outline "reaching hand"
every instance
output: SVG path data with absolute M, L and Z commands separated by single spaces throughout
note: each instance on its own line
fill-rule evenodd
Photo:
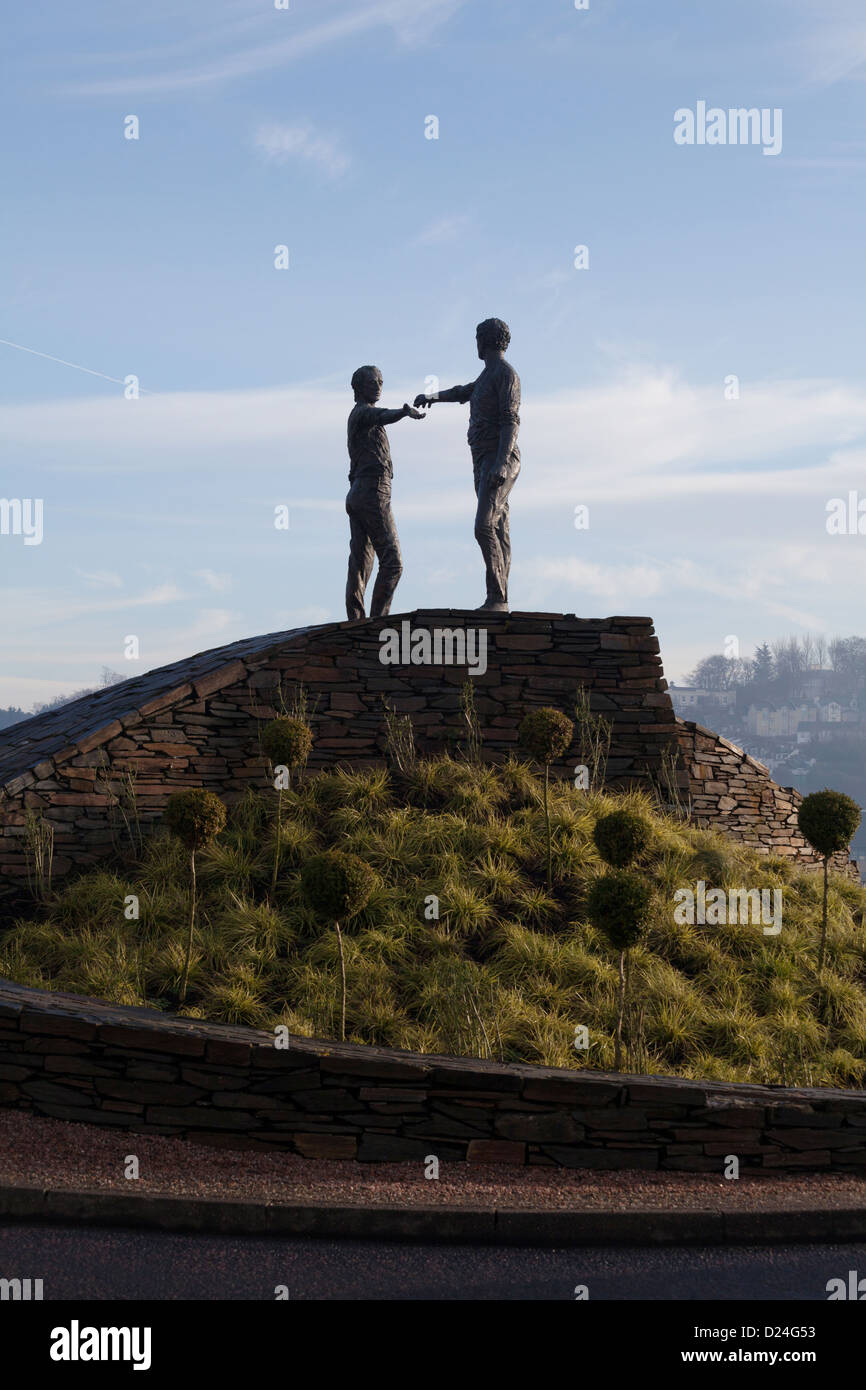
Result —
M 414 404 L 414 408 L 424 407 L 428 407 L 433 404 L 433 399 L 424 394 L 420 394 L 415 397 Z
M 422 419 L 426 418 L 425 414 L 420 410 L 408 405 L 408 403 L 404 403 L 404 412 L 411 418 L 418 419 Z M 419 401 L 423 401 L 424 397 L 416 398 L 416 406 Z

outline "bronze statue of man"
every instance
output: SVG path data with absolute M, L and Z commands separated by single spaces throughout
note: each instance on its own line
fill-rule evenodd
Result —
M 404 403 L 401 409 L 386 409 L 375 406 L 382 394 L 383 378 L 377 366 L 359 367 L 350 380 L 356 403 L 348 418 L 347 437 L 350 466 L 346 508 L 350 521 L 350 550 L 346 595 L 347 616 L 351 621 L 365 618 L 365 591 L 377 556 L 379 567 L 371 604 L 371 617 L 387 616 L 402 570 L 399 541 L 391 507 L 392 460 L 385 427 L 404 418 L 425 419 L 423 412 Z
M 436 402 L 470 403 L 469 444 L 472 455 L 477 508 L 474 534 L 484 556 L 487 597 L 480 610 L 508 612 L 508 582 L 511 558 L 509 527 L 509 496 L 520 470 L 520 454 L 517 446 L 520 400 L 520 379 L 504 356 L 511 339 L 509 327 L 502 320 L 491 318 L 479 324 L 476 333 L 478 355 L 486 366 L 474 382 L 429 395 L 418 395 L 414 403 L 415 407 L 431 405 Z

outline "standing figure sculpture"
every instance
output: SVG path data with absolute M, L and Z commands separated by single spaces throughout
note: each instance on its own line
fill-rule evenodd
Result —
M 481 549 L 486 569 L 486 599 L 480 610 L 507 612 L 511 550 L 509 530 L 509 496 L 520 470 L 520 454 L 517 446 L 520 400 L 520 380 L 514 369 L 505 359 L 504 354 L 510 343 L 510 330 L 503 321 L 493 318 L 479 324 L 476 333 L 478 357 L 485 362 L 484 370 L 474 382 L 430 395 L 418 395 L 414 403 L 415 407 L 441 402 L 470 403 L 469 444 L 472 455 L 477 508 L 475 523 L 475 536 Z
M 365 593 L 376 556 L 379 565 L 371 606 L 370 617 L 387 616 L 402 570 L 402 565 L 398 535 L 391 510 L 392 461 L 385 427 L 406 417 L 425 419 L 421 411 L 406 404 L 400 409 L 386 409 L 375 406 L 382 393 L 383 379 L 380 370 L 374 366 L 362 366 L 354 373 L 351 382 L 356 404 L 349 415 L 347 437 L 350 466 L 346 508 L 350 521 L 350 550 L 346 596 L 347 617 L 352 621 L 365 618 Z

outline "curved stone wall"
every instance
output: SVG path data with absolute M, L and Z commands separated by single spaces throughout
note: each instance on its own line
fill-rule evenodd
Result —
M 794 788 L 781 786 L 774 782 L 768 769 L 736 745 L 697 723 L 678 719 L 678 736 L 683 764 L 688 780 L 688 799 L 691 816 L 696 823 L 713 828 L 722 827 L 727 833 L 758 851 L 792 859 L 805 866 L 818 867 L 824 863 L 798 830 L 797 813 L 804 796 Z M 859 881 L 859 865 L 850 861 L 848 851 L 843 851 L 833 857 L 833 868 Z
M 552 704 L 572 713 L 578 685 L 589 687 L 593 706 L 612 720 L 614 745 L 608 771 L 612 785 L 645 784 L 660 769 L 663 753 L 675 734 L 675 719 L 650 618 L 620 617 L 590 620 L 556 614 L 490 614 L 432 610 L 357 623 L 344 622 L 269 635 L 214 650 L 99 692 L 9 728 L 0 738 L 0 880 L 9 888 L 26 881 L 25 820 L 28 809 L 42 815 L 54 826 L 55 878 L 95 862 L 112 847 L 111 810 L 123 773 L 136 776 L 136 810 L 145 824 L 159 818 L 170 792 L 188 785 L 207 785 L 231 801 L 249 785 L 267 786 L 267 766 L 258 744 L 261 725 L 280 711 L 280 688 L 287 699 L 301 683 L 309 696 L 315 737 L 311 771 L 342 762 L 360 766 L 382 762 L 385 750 L 384 702 L 412 719 L 419 752 L 432 753 L 455 748 L 467 733 L 461 705 L 461 688 L 471 679 L 487 757 L 503 758 L 516 748 L 519 721 L 532 705 Z M 449 633 L 466 643 L 469 634 L 484 633 L 484 669 L 470 677 L 468 664 L 382 664 L 382 631 L 403 633 L 404 624 L 410 632 Z M 560 776 L 574 776 L 571 762 L 554 769 Z
M 866 1093 L 740 1085 L 501 1064 L 294 1038 L 286 1049 L 276 1047 L 274 1036 L 250 1029 L 172 1018 L 154 1010 L 125 1008 L 75 996 L 47 993 L 0 981 L 0 1103 L 52 1117 L 147 1133 L 168 1134 L 222 1147 L 285 1150 L 306 1156 L 381 1161 L 457 1160 L 590 1168 L 722 1172 L 727 1155 L 738 1156 L 742 1170 L 857 1170 L 866 1166 Z
M 763 850 L 779 852 L 811 865 L 816 859 L 795 829 L 797 793 L 776 787 L 765 768 L 705 729 L 677 720 L 669 697 L 652 621 L 645 617 L 578 618 L 573 615 L 426 610 L 377 620 L 337 623 L 269 635 L 221 647 L 138 677 L 12 726 L 0 734 L 0 901 L 11 911 L 27 884 L 26 818 L 29 811 L 40 815 L 54 827 L 54 879 L 96 862 L 113 848 L 126 775 L 135 777 L 135 814 L 145 826 L 158 819 L 172 790 L 204 784 L 232 801 L 248 786 L 267 786 L 267 766 L 259 746 L 259 730 L 300 684 L 309 695 L 315 739 L 311 771 L 341 762 L 358 766 L 382 762 L 385 751 L 384 702 L 412 719 L 417 746 L 423 754 L 453 749 L 466 737 L 461 688 L 471 680 L 487 758 L 501 759 L 517 748 L 519 722 L 532 705 L 551 704 L 572 715 L 578 686 L 588 689 L 593 711 L 606 716 L 614 726 L 606 779 L 612 787 L 662 782 L 671 749 L 680 762 L 675 777 L 703 822 L 734 834 Z M 404 634 L 445 634 L 458 644 L 484 641 L 483 666 L 474 647 L 476 674 L 470 676 L 467 659 L 449 664 L 432 643 L 429 662 L 416 663 Z M 399 634 L 398 664 L 383 664 L 382 632 Z M 572 779 L 579 754 L 575 749 L 553 774 Z

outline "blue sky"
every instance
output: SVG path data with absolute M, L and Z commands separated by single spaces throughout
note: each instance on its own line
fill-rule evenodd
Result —
M 153 0 L 145 7 L 86 0 L 75 6 L 20 6 L 5 19 L 3 217 L 0 229 L 0 426 L 3 496 L 44 499 L 43 543 L 0 534 L 0 704 L 24 705 L 97 681 L 103 664 L 130 675 L 224 641 L 294 625 L 342 618 L 347 546 L 345 425 L 351 371 L 370 360 L 384 370 L 384 404 L 401 404 L 436 374 L 445 386 L 475 376 L 474 325 L 489 314 L 508 319 L 523 389 L 522 474 L 512 497 L 512 608 L 653 615 L 671 679 L 735 634 L 744 655 L 767 636 L 861 631 L 866 535 L 828 536 L 826 502 L 866 487 L 866 359 L 862 294 L 866 215 L 866 17 L 860 0 L 730 0 L 723 6 L 668 0 L 592 0 L 586 12 L 569 0 L 325 0 Z M 424 421 L 393 426 L 394 502 L 406 567 L 394 608 L 473 606 L 483 599 L 464 408 L 440 406 Z M 755 146 L 677 146 L 673 113 L 697 105 L 781 109 L 784 147 L 774 158 Z M 140 660 L 124 660 L 124 638 L 139 637 Z M 272 525 L 278 504 L 291 510 L 287 533 Z M 575 506 L 589 506 L 589 530 L 573 527 Z M 274 268 L 275 246 L 289 246 L 289 270 Z M 123 398 L 127 375 L 139 377 L 140 399 Z M 574 268 L 575 246 L 589 247 L 589 269 Z M 128 115 L 139 118 L 139 140 L 123 138 Z M 425 139 L 427 116 L 439 117 L 439 140 Z M 739 377 L 739 399 L 724 398 L 728 376 Z

